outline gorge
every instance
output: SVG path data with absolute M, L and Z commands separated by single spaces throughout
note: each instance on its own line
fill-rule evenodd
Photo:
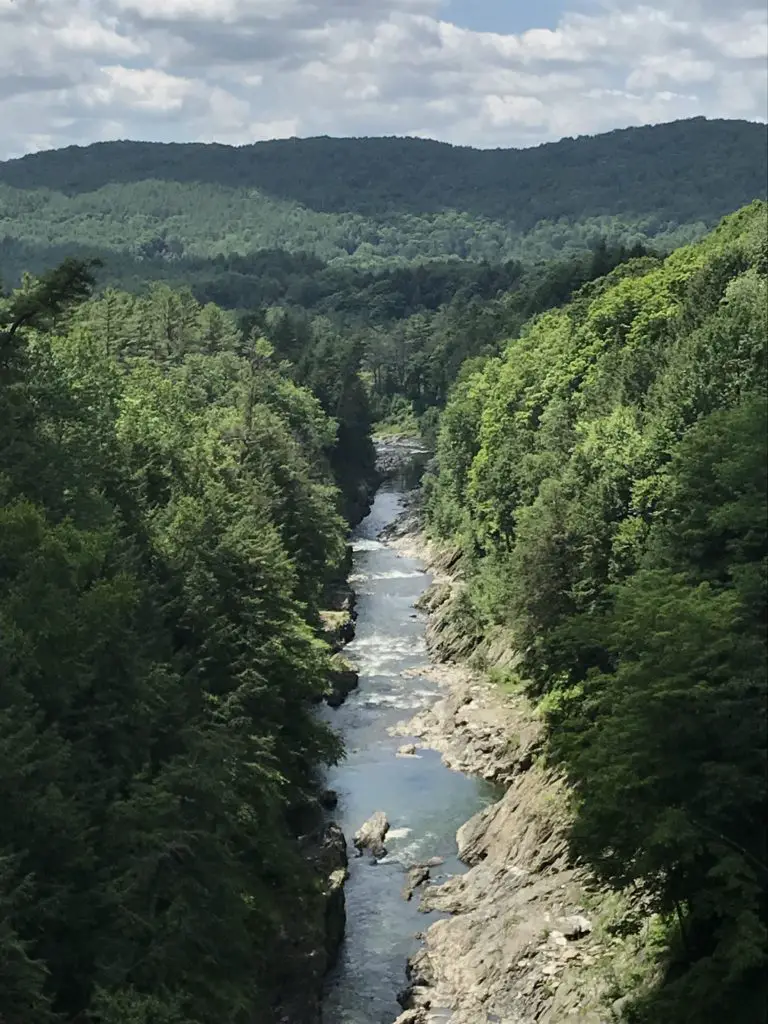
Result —
M 523 237 L 474 209 L 473 194 L 508 216 L 536 183 L 508 190 L 503 171 L 519 157 L 449 154 L 502 177 L 458 179 L 452 196 L 467 209 L 434 214 L 437 192 L 390 219 L 404 180 L 376 154 L 449 152 L 392 140 L 299 147 L 382 167 L 374 210 L 310 211 L 316 191 L 275 201 L 239 193 L 282 146 L 241 150 L 232 182 L 229 148 L 172 149 L 118 144 L 20 160 L 0 172 L 9 231 L 0 255 L 12 289 L 0 295 L 0 1010 L 3 1024 L 311 1024 L 329 1024 L 608 1024 L 755 1024 L 766 1016 L 766 853 L 763 829 L 766 741 L 768 211 L 761 195 L 765 149 L 726 148 L 727 163 L 696 139 L 764 138 L 764 127 L 694 122 L 567 143 L 576 155 L 617 150 L 601 171 L 615 182 L 575 223 L 539 222 Z M 141 202 L 121 227 L 115 197 L 128 206 L 143 197 L 163 224 L 180 205 L 179 237 L 146 238 Z M 226 208 L 239 226 L 245 200 L 255 219 L 240 240 L 211 231 Z M 335 250 L 380 225 L 381 249 L 374 260 L 363 239 L 348 261 Z M 625 141 L 636 155 L 631 218 L 620 156 Z M 549 184 L 564 195 L 585 176 L 564 164 Z M 444 244 L 449 225 L 458 250 L 467 231 L 482 247 L 462 257 Z M 203 170 L 217 177 L 209 208 L 196 202 Z M 542 167 L 564 149 L 542 147 Z M 114 154 L 141 154 L 132 170 Z

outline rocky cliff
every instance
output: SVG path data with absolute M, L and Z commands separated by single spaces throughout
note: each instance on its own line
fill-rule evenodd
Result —
M 417 510 L 413 508 L 393 532 L 392 540 L 403 550 L 426 557 L 437 579 L 421 603 L 430 615 L 428 638 L 436 662 L 431 670 L 445 685 L 445 695 L 436 705 L 396 729 L 403 735 L 419 737 L 421 745 L 439 750 L 451 768 L 484 776 L 505 790 L 499 800 L 466 823 L 457 835 L 460 858 L 470 867 L 467 873 L 424 891 L 421 908 L 451 913 L 428 928 L 421 950 L 408 963 L 409 988 L 400 996 L 405 1010 L 397 1024 L 554 1024 L 572 1020 L 592 1024 L 620 1020 L 629 992 L 649 977 L 654 967 L 646 952 L 649 924 L 628 898 L 601 892 L 592 879 L 571 860 L 568 843 L 569 794 L 563 780 L 544 763 L 541 723 L 522 692 L 490 681 L 513 678 L 514 655 L 502 636 L 480 637 L 467 630 L 462 610 L 461 564 L 454 553 L 429 549 L 419 532 Z

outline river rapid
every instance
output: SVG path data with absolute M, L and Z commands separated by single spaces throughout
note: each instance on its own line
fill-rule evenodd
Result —
M 401 1013 L 395 997 L 406 984 L 405 967 L 408 956 L 418 948 L 418 936 L 439 914 L 420 914 L 418 889 L 411 903 L 402 897 L 407 868 L 436 856 L 445 859 L 442 865 L 432 869 L 432 879 L 438 882 L 465 869 L 456 857 L 456 831 L 466 820 L 496 797 L 492 788 L 483 781 L 449 770 L 436 752 L 420 748 L 415 757 L 398 756 L 398 748 L 411 741 L 406 737 L 390 735 L 390 728 L 438 698 L 437 683 L 418 674 L 429 662 L 425 639 L 425 618 L 413 605 L 432 581 L 421 561 L 403 556 L 381 539 L 379 534 L 402 513 L 404 492 L 410 481 L 403 476 L 385 483 L 376 496 L 371 512 L 352 534 L 354 564 L 350 581 L 357 594 L 358 619 L 355 640 L 345 648 L 345 656 L 360 672 L 360 685 L 339 709 L 322 711 L 342 736 L 348 755 L 328 776 L 328 785 L 338 792 L 339 804 L 333 815 L 350 842 L 355 831 L 377 810 L 385 811 L 392 827 L 385 840 L 388 856 L 377 863 L 366 857 L 351 856 L 346 890 L 347 928 L 338 963 L 329 977 L 323 1007 L 323 1024 L 389 1024 Z

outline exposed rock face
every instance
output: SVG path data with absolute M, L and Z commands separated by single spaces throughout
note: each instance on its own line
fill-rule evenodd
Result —
M 330 588 L 326 596 L 326 603 L 329 609 L 347 613 L 352 620 L 356 620 L 357 616 L 357 597 L 355 592 L 350 583 L 345 580 L 338 582 Z M 347 574 L 351 571 L 351 563 L 345 567 Z
M 428 1018 L 425 1009 L 416 1008 L 407 1010 L 396 1019 L 395 1024 L 427 1024 Z
M 349 610 L 345 609 L 338 610 L 330 609 L 320 612 L 321 624 L 321 634 L 334 652 L 338 652 L 355 637 L 355 621 Z
M 603 952 L 591 939 L 592 926 L 583 909 L 585 877 L 570 864 L 564 826 L 567 819 L 564 788 L 559 780 L 536 767 L 519 775 L 500 802 L 481 812 L 458 831 L 459 855 L 472 867 L 468 873 L 427 889 L 422 897 L 422 909 L 449 912 L 455 916 L 437 922 L 427 930 L 425 944 L 411 962 L 410 1006 L 426 1008 L 449 1007 L 451 1024 L 474 1024 L 494 1020 L 556 1024 L 578 1010 L 578 1020 L 598 1024 L 605 1019 L 583 968 L 592 966 Z
M 425 456 L 429 453 L 421 440 L 417 437 L 402 434 L 388 437 L 380 437 L 376 439 L 376 468 L 381 479 L 393 476 L 419 456 Z
M 366 848 L 375 859 L 383 858 L 387 852 L 383 842 L 390 826 L 385 812 L 377 811 L 367 820 L 355 834 L 353 838 L 353 843 L 361 856 Z
M 336 962 L 345 930 L 345 908 L 344 885 L 347 875 L 347 844 L 341 829 L 333 822 L 301 838 L 302 849 L 321 883 L 319 894 L 306 904 L 305 916 L 295 921 L 285 934 L 275 937 L 281 950 L 282 975 L 275 979 L 276 993 L 275 1020 L 283 1024 L 319 1024 L 322 992 L 326 973 Z
M 429 558 L 436 580 L 420 603 L 429 616 L 428 641 L 434 657 L 444 662 L 427 670 L 446 686 L 445 696 L 424 713 L 392 730 L 397 735 L 418 737 L 421 745 L 437 749 L 451 768 L 483 776 L 505 790 L 500 799 L 467 822 L 457 833 L 459 856 L 471 869 L 439 886 L 428 885 L 422 894 L 421 908 L 453 915 L 432 924 L 408 967 L 409 987 L 397 997 L 404 1011 L 395 1024 L 559 1024 L 572 1019 L 585 1024 L 601 1024 L 620 1019 L 610 1008 L 604 964 L 614 955 L 617 938 L 606 938 L 593 926 L 591 909 L 596 903 L 594 882 L 571 862 L 568 845 L 569 793 L 562 778 L 542 765 L 542 727 L 523 695 L 503 692 L 469 667 L 469 656 L 481 653 L 483 666 L 514 667 L 514 654 L 503 637 L 478 638 L 466 630 L 460 610 L 460 561 L 452 551 L 435 558 L 413 527 L 413 514 L 408 527 L 393 531 L 394 543 L 405 552 Z
M 419 737 L 420 745 L 441 751 L 445 763 L 455 770 L 478 775 L 489 781 L 506 785 L 521 771 L 531 766 L 541 745 L 540 725 L 531 716 L 530 710 L 519 702 L 501 700 L 487 684 L 475 678 L 467 670 L 457 666 L 430 666 L 422 675 L 438 679 L 446 685 L 446 693 L 438 702 L 409 721 L 397 725 L 392 731 L 396 735 Z
M 317 863 L 325 882 L 323 890 L 325 902 L 325 959 L 323 975 L 335 964 L 344 936 L 346 920 L 344 885 L 348 875 L 347 842 L 339 826 L 332 823 L 326 827 Z
M 426 865 L 416 865 L 409 870 L 406 885 L 403 890 L 403 896 L 407 902 L 411 900 L 416 889 L 430 879 L 430 868 Z
M 330 677 L 330 688 L 325 698 L 328 705 L 333 708 L 337 708 L 342 705 L 350 693 L 359 686 L 359 673 L 338 653 L 333 659 Z
M 356 607 L 356 594 L 346 578 L 342 578 L 329 585 L 324 596 L 325 609 L 320 612 L 321 634 L 334 652 L 338 652 L 355 637 L 357 612 Z M 347 547 L 347 561 L 341 571 L 346 575 L 351 571 L 351 549 Z
M 360 481 L 355 489 L 354 493 L 347 493 L 344 505 L 344 514 L 351 527 L 358 525 L 366 516 L 369 512 L 381 480 L 380 474 L 375 471 L 365 479 Z

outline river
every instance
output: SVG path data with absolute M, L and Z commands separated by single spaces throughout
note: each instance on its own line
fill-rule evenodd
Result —
M 397 757 L 397 749 L 410 740 L 390 735 L 389 728 L 440 696 L 436 685 L 417 674 L 428 662 L 423 615 L 414 611 L 414 603 L 431 582 L 420 561 L 402 556 L 378 536 L 402 511 L 404 480 L 386 483 L 378 493 L 370 514 L 353 533 L 354 568 L 351 580 L 358 597 L 357 635 L 344 652 L 360 673 L 360 686 L 338 710 L 324 712 L 342 735 L 348 755 L 329 775 L 328 784 L 340 795 L 335 817 L 348 839 L 374 811 L 385 810 L 392 828 L 385 841 L 389 856 L 378 862 L 352 856 L 346 889 L 347 933 L 337 966 L 329 977 L 323 1011 L 323 1024 L 391 1024 L 401 1011 L 395 996 L 406 984 L 405 963 L 418 946 L 417 935 L 439 915 L 418 912 L 418 891 L 410 903 L 402 895 L 407 867 L 433 857 L 444 857 L 444 864 L 431 872 L 436 881 L 465 870 L 456 857 L 455 831 L 473 814 L 494 799 L 494 790 L 482 781 L 447 769 L 436 752 L 420 749 L 417 757 Z

